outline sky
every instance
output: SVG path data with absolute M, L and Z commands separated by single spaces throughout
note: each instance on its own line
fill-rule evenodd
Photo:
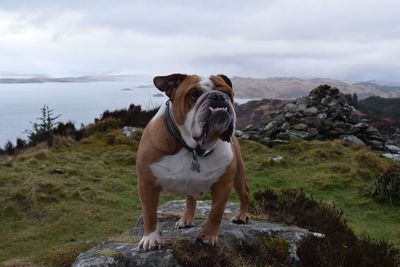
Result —
M 304 78 L 321 77 L 355 81 L 376 80 L 400 82 L 400 1 L 396 0 L 301 0 L 230 1 L 226 0 L 169 1 L 133 1 L 75 0 L 61 1 L 53 0 L 17 1 L 0 0 L 0 77 L 41 75 L 54 76 L 68 76 L 110 74 L 136 74 L 157 75 L 177 72 L 202 74 L 223 73 L 229 76 L 237 76 L 261 78 L 283 76 Z

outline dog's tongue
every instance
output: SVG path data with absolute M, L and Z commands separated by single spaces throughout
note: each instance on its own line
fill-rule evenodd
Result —
M 206 134 L 204 134 L 201 138 L 197 140 L 197 144 L 200 146 L 203 146 L 206 142 Z

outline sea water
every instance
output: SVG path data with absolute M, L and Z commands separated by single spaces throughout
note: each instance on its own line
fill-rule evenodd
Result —
M 94 123 L 94 119 L 99 117 L 103 111 L 125 108 L 129 107 L 130 104 L 141 105 L 143 109 L 151 109 L 159 106 L 167 101 L 166 96 L 159 96 L 160 91 L 150 85 L 150 81 L 100 81 L 98 82 L 80 82 L 58 83 L 30 83 L 8 84 L 0 84 L 0 146 L 3 146 L 8 139 L 15 143 L 15 138 L 21 138 L 26 139 L 26 130 L 32 129 L 32 123 L 37 121 L 37 118 L 41 117 L 41 113 L 40 109 L 45 105 L 49 106 L 53 111 L 54 116 L 61 115 L 57 120 L 62 122 L 73 121 L 78 128 L 82 124 Z M 237 99 L 237 103 L 244 103 L 248 99 Z

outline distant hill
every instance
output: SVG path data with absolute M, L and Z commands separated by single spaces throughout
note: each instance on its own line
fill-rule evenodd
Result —
M 38 83 L 57 82 L 62 83 L 83 82 L 90 82 L 107 81 L 130 80 L 137 80 L 141 81 L 143 80 L 147 81 L 147 80 L 151 81 L 151 77 L 146 75 L 86 75 L 88 76 L 60 77 L 37 76 L 27 77 L 20 77 L 4 78 L 0 78 L 0 84 L 4 84 L 29 83 Z
M 383 116 L 391 119 L 398 120 L 400 119 L 400 98 L 390 98 L 390 99 L 378 97 L 369 97 L 359 102 L 358 103 L 358 108 L 362 111 L 366 113 Z
M 306 96 L 310 90 L 322 84 L 327 84 L 339 88 L 342 93 L 356 93 L 361 100 L 370 96 L 391 97 L 400 97 L 400 85 L 394 84 L 385 84 L 372 81 L 355 83 L 325 78 L 302 79 L 298 78 L 290 78 L 284 77 L 261 79 L 233 77 L 232 80 L 236 92 L 236 96 L 246 98 L 264 98 L 287 99 L 294 99 L 302 96 Z
M 266 98 L 275 99 L 293 99 L 307 95 L 309 91 L 323 84 L 327 84 L 339 88 L 342 93 L 358 94 L 358 99 L 363 99 L 372 96 L 377 96 L 387 98 L 400 97 L 400 83 L 394 83 L 372 80 L 360 82 L 348 82 L 326 78 L 321 78 L 303 79 L 292 77 L 275 77 L 262 79 L 239 77 L 231 77 L 236 93 L 236 97 L 262 99 Z M 42 76 L 22 77 L 0 78 L 0 84 L 5 83 L 35 83 L 58 82 L 86 82 L 127 80 L 144 83 L 138 86 L 142 88 L 152 87 L 152 76 L 146 75 L 137 75 L 125 74 L 121 75 L 109 74 L 104 75 L 94 75 L 71 77 L 54 77 Z
M 261 100 L 255 100 L 239 105 L 235 105 L 235 109 L 237 118 L 236 123 L 236 128 L 241 129 L 251 124 L 257 128 L 264 127 L 266 122 L 272 114 L 279 112 L 288 102 L 287 100 L 271 99 L 263 99 Z

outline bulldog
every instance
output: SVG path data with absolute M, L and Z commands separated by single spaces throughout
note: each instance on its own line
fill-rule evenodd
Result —
M 161 106 L 157 114 L 153 117 L 144 130 L 137 152 L 136 168 L 138 180 L 138 186 L 144 223 L 144 234 L 139 244 L 139 250 L 152 250 L 161 248 L 163 244 L 160 231 L 157 225 L 157 214 L 158 196 L 161 190 L 175 194 L 186 196 L 186 207 L 182 216 L 174 225 L 177 229 L 191 226 L 195 217 L 196 205 L 196 197 L 211 191 L 212 206 L 207 219 L 197 237 L 197 241 L 213 246 L 217 244 L 219 227 L 232 187 L 234 187 L 240 199 L 240 210 L 231 220 L 235 223 L 246 223 L 248 219 L 248 196 L 249 192 L 239 145 L 234 133 L 236 116 L 233 108 L 234 94 L 231 81 L 224 75 L 215 75 L 205 78 L 196 75 L 176 74 L 165 76 L 158 76 L 153 79 L 155 87 L 166 94 L 169 99 L 167 103 Z

